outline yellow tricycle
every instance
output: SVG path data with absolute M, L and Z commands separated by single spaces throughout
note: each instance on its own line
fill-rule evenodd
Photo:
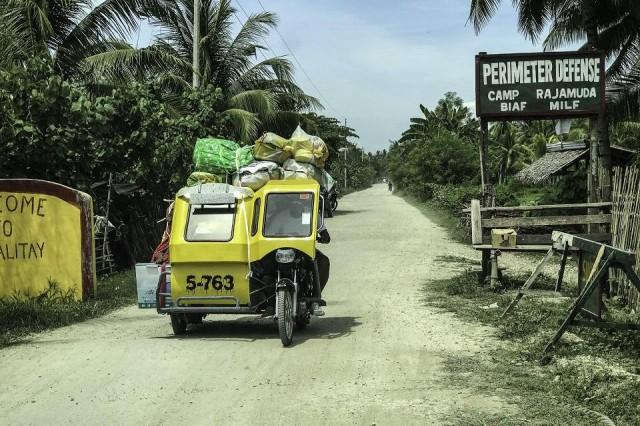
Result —
M 248 188 L 215 183 L 202 184 L 180 190 L 176 197 L 173 210 L 169 248 L 171 267 L 161 274 L 156 295 L 158 313 L 169 314 L 174 334 L 179 335 L 186 333 L 189 324 L 198 323 L 208 314 L 252 314 L 273 317 L 277 322 L 282 345 L 289 346 L 292 342 L 295 328 L 303 328 L 309 323 L 311 316 L 324 316 L 322 291 L 328 279 L 330 261 L 316 247 L 316 242 L 329 243 L 330 237 L 324 225 L 324 200 L 319 194 L 319 186 L 316 180 L 272 180 L 255 192 Z

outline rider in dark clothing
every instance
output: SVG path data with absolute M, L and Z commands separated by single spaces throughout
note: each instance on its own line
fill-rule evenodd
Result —
M 318 266 L 318 270 L 320 278 L 321 290 L 323 290 L 329 278 L 330 262 L 328 257 L 323 254 L 320 250 L 316 249 L 316 259 Z M 326 244 L 330 242 L 330 236 L 324 224 L 322 224 L 317 233 L 319 242 Z

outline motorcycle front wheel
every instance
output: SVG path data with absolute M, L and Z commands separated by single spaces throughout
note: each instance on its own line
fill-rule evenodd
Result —
M 293 338 L 294 323 L 293 308 L 293 299 L 290 289 L 283 288 L 278 290 L 277 294 L 278 308 L 277 317 L 278 315 L 278 328 L 281 341 L 284 347 L 291 345 Z

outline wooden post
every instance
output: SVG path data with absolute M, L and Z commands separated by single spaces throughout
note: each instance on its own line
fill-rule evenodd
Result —
M 563 248 L 559 272 L 556 283 L 555 287 L 555 291 L 557 292 L 561 291 L 562 284 L 565 270 L 565 268 L 568 256 L 568 243 L 565 241 Z
M 548 343 L 543 352 L 546 353 L 555 345 L 574 320 L 577 315 L 583 308 L 587 300 L 598 286 L 600 280 L 608 269 L 610 265 L 610 261 L 616 255 L 612 252 L 595 273 L 596 269 L 600 264 L 604 251 L 599 252 L 593 267 L 592 273 L 590 275 L 586 285 L 578 298 L 570 310 L 568 315 L 558 330 L 549 343 Z
M 599 142 L 599 183 L 600 201 L 610 202 L 612 195 L 612 186 L 611 182 L 612 164 L 611 151 L 610 146 L 608 121 L 606 113 L 599 115 L 597 124 L 598 128 Z
M 491 250 L 484 249 L 482 252 L 482 257 L 481 264 L 482 270 L 480 280 L 480 284 L 484 286 L 488 277 L 490 273 L 491 255 Z
M 109 218 L 110 209 L 112 186 L 112 173 L 109 173 L 108 185 L 108 189 L 105 216 L 105 224 L 103 241 L 102 252 L 103 259 L 107 259 L 107 254 L 108 256 L 110 251 L 108 246 Z
M 482 202 L 483 206 L 487 207 L 491 205 L 491 192 L 490 188 L 491 184 L 488 174 L 488 120 L 481 118 L 480 121 L 481 132 L 480 147 L 479 146 L 480 154 L 480 161 L 482 192 Z
M 539 263 L 532 274 L 518 291 L 512 301 L 501 315 L 501 318 L 505 317 L 518 303 L 520 300 L 530 288 L 541 273 L 544 267 L 552 257 L 555 253 L 555 249 L 552 246 L 548 251 L 543 259 Z
M 478 245 L 482 244 L 482 223 L 480 201 L 473 199 L 471 201 L 471 221 L 472 243 L 474 245 Z

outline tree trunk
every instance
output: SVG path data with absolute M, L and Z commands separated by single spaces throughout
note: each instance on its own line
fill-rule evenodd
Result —
M 589 201 L 593 202 L 598 201 L 611 201 L 611 170 L 612 166 L 611 153 L 609 139 L 608 119 L 606 111 L 596 119 L 591 119 L 591 140 L 592 138 L 590 157 L 590 179 L 592 184 L 589 193 Z M 596 50 L 600 48 L 599 42 L 598 23 L 597 12 L 595 6 L 595 0 L 582 0 L 583 16 L 583 23 L 587 37 L 587 45 L 589 49 Z M 594 150 L 595 146 L 599 149 Z

